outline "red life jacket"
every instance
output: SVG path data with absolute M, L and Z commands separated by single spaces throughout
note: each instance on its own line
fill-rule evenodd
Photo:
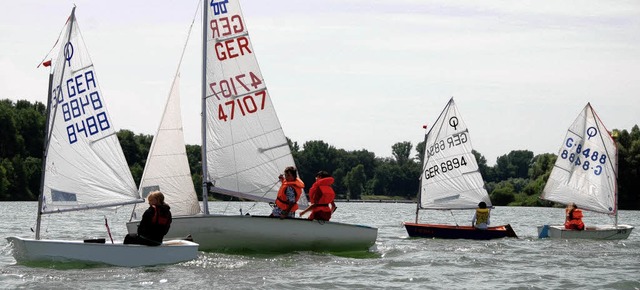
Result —
M 275 203 L 277 207 L 286 212 L 289 207 L 289 203 L 285 192 L 287 187 L 292 186 L 295 192 L 295 202 L 293 206 L 289 210 L 289 212 L 295 212 L 298 208 L 297 202 L 301 195 L 302 191 L 304 187 L 304 183 L 298 178 L 294 181 L 290 181 L 284 180 L 278 192 L 277 197 Z
M 335 197 L 335 193 L 331 185 L 335 182 L 333 177 L 327 177 L 323 178 L 317 180 L 313 185 L 309 192 L 311 202 L 317 206 L 327 206 L 334 201 Z
M 167 213 L 160 214 L 160 210 L 157 206 L 153 205 L 152 206 L 154 209 L 154 215 L 152 218 L 152 223 L 155 224 L 159 225 L 166 226 L 171 224 L 171 217 L 167 215 L 165 214 Z

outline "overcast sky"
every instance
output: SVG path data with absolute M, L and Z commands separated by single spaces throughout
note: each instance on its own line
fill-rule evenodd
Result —
M 433 124 L 450 97 L 454 97 L 463 119 L 467 123 L 474 148 L 486 157 L 491 166 L 499 156 L 514 150 L 531 150 L 536 154 L 557 152 L 568 127 L 586 104 L 590 101 L 608 129 L 629 129 L 640 122 L 640 1 L 494 1 L 364 0 L 243 0 L 241 4 L 256 56 L 286 135 L 301 145 L 308 140 L 322 140 L 338 148 L 349 150 L 366 149 L 381 157 L 390 157 L 392 144 L 409 140 L 414 146 L 424 138 L 423 124 Z M 197 4 L 194 0 L 119 1 L 56 0 L 42 1 L 0 1 L 0 98 L 46 102 L 48 69 L 36 68 L 55 42 L 74 4 L 78 20 L 115 127 L 154 135 Z M 181 90 L 186 144 L 200 144 L 200 70 L 201 54 L 200 19 L 198 15 L 182 67 Z

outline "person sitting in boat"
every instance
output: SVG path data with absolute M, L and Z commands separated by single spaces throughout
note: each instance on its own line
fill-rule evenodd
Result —
M 289 218 L 294 218 L 296 210 L 298 209 L 297 203 L 300 197 L 304 187 L 304 183 L 298 177 L 296 167 L 290 166 L 285 168 L 284 175 L 280 175 L 278 178 L 282 184 L 278 192 L 273 210 L 270 216 L 272 217 Z
M 162 244 L 162 240 L 169 230 L 172 220 L 172 216 L 170 210 L 170 206 L 164 202 L 164 195 L 159 191 L 153 191 L 148 195 L 147 199 L 150 206 L 144 213 L 137 230 L 137 234 L 126 234 L 123 244 L 138 244 L 152 246 L 157 246 Z
M 582 220 L 583 215 L 581 210 L 574 204 L 576 203 L 569 203 L 566 208 L 565 211 L 566 215 L 565 224 L 565 229 L 584 230 L 584 224 Z
M 472 226 L 478 229 L 486 230 L 487 229 L 489 224 L 490 224 L 490 209 L 488 209 L 486 203 L 483 201 L 479 203 L 472 220 Z
M 327 171 L 319 171 L 316 175 L 316 180 L 309 191 L 309 196 L 311 205 L 300 213 L 300 218 L 309 211 L 312 211 L 308 219 L 311 220 L 316 220 L 329 221 L 332 214 L 337 208 L 334 201 L 335 197 L 335 193 L 332 187 L 334 179 Z

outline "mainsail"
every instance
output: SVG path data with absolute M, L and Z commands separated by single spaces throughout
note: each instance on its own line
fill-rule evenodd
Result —
M 162 115 L 159 127 L 151 145 L 144 171 L 140 184 L 140 194 L 144 199 L 151 191 L 159 190 L 163 193 L 165 200 L 171 207 L 171 211 L 174 216 L 193 215 L 200 212 L 200 208 L 191 176 L 186 150 L 182 122 L 179 89 L 180 75 L 176 74 Z M 136 218 L 141 219 L 146 206 L 136 206 L 135 210 Z
M 492 206 L 487 192 L 475 157 L 472 152 L 472 146 L 468 129 L 460 115 L 452 97 L 445 108 L 429 131 L 425 140 L 425 154 L 421 181 L 420 207 L 424 209 L 466 209 L 477 208 L 479 201 L 484 201 L 488 206 Z
M 75 20 L 73 12 L 65 26 L 63 36 L 58 40 L 60 50 L 54 62 L 49 115 L 47 144 L 45 152 L 46 160 L 44 172 L 42 207 L 44 212 L 51 212 L 132 203 L 140 201 L 135 185 L 116 134 L 115 127 L 107 111 L 105 98 L 100 89 L 96 73 Z
M 208 6 L 206 25 L 211 28 L 206 36 L 206 74 L 205 81 L 206 99 L 203 114 L 206 124 L 205 140 L 203 146 L 206 150 L 206 179 L 213 184 L 211 191 L 252 200 L 269 202 L 275 200 L 279 186 L 278 177 L 286 167 L 295 165 L 289 146 L 273 105 L 263 77 L 259 68 L 238 1 L 220 1 L 212 0 Z
M 617 153 L 615 142 L 589 103 L 588 103 L 569 128 L 558 153 L 558 157 L 541 196 L 542 199 L 567 204 L 573 202 L 580 208 L 602 213 L 615 214 L 617 210 L 616 205 Z

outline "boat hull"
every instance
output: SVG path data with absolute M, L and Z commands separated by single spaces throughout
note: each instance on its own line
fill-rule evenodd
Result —
M 202 251 L 230 252 L 243 252 L 247 251 L 258 252 L 321 251 L 325 252 L 366 251 L 375 244 L 377 236 L 377 228 L 333 222 L 311 221 L 307 219 L 283 219 L 264 216 L 236 215 L 199 215 L 193 216 L 174 217 L 169 232 L 165 237 L 169 239 L 180 238 L 191 235 L 193 241 L 199 244 Z M 138 222 L 128 222 L 127 227 L 129 233 L 136 233 Z
M 17 262 L 21 263 L 30 262 L 80 262 L 92 264 L 104 264 L 129 267 L 161 265 L 178 263 L 196 259 L 198 254 L 197 244 L 189 241 L 179 240 L 167 241 L 159 246 L 148 246 L 117 243 L 88 243 L 81 240 L 39 240 L 16 237 L 6 238 L 13 247 L 13 255 Z
M 485 240 L 495 239 L 507 237 L 512 237 L 517 238 L 516 234 L 513 230 L 510 224 L 491 227 L 485 230 L 480 230 L 470 226 L 460 226 L 436 224 L 403 223 L 410 237 L 430 238 L 449 239 L 462 239 Z
M 545 225 L 541 226 L 538 226 L 538 234 L 540 238 L 565 239 L 586 239 L 609 240 L 614 240 L 627 239 L 631 233 L 634 227 L 629 225 L 601 225 L 586 227 L 583 231 L 577 230 L 565 229 L 563 225 Z M 546 227 L 546 233 L 544 232 Z

